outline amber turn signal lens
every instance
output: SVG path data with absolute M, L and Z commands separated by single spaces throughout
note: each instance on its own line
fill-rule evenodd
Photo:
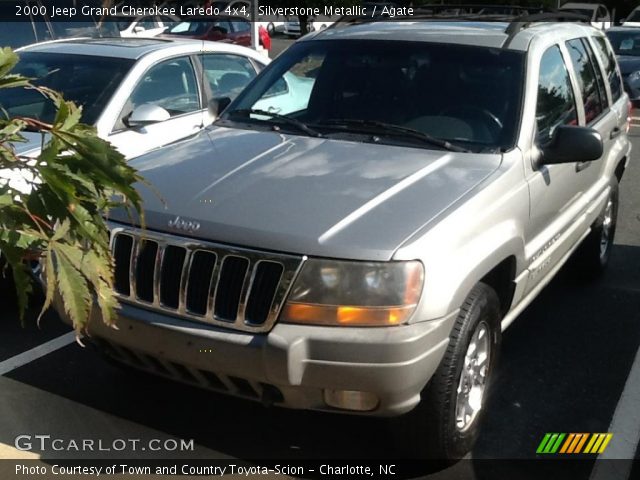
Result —
M 416 306 L 365 307 L 343 306 L 330 306 L 295 303 L 288 303 L 283 312 L 283 320 L 288 322 L 308 324 L 325 325 L 360 326 L 390 326 L 404 323 Z

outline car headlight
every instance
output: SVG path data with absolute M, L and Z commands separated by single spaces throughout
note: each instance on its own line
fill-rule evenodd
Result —
M 640 83 L 640 71 L 634 71 L 636 72 L 632 72 L 628 77 L 628 82 L 631 84 L 636 84 Z
M 310 259 L 304 264 L 303 268 L 295 282 L 282 313 L 280 321 L 289 323 L 348 326 L 383 326 L 398 325 L 406 322 L 414 311 L 418 303 L 422 291 L 424 272 L 422 263 L 418 261 L 386 262 L 355 262 L 331 260 Z

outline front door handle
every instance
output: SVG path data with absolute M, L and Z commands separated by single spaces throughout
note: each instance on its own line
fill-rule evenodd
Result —
M 613 139 L 617 137 L 622 133 L 622 129 L 618 127 L 615 127 L 610 133 L 610 139 Z

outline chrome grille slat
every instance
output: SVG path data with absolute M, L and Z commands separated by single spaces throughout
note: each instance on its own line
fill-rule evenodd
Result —
M 190 265 L 192 256 L 194 251 L 186 248 L 186 255 L 183 263 L 180 281 L 179 296 L 179 302 L 178 311 L 181 315 L 186 313 L 186 286 L 188 278 L 188 266 Z
M 145 231 L 135 228 L 112 226 L 111 246 L 115 250 L 116 238 L 121 234 L 132 238 L 131 255 L 129 265 L 129 296 L 115 292 L 121 301 L 138 305 L 144 308 L 212 325 L 222 326 L 231 329 L 252 332 L 268 332 L 275 323 L 293 282 L 307 257 L 259 251 L 184 238 L 168 234 Z M 147 302 L 137 297 L 136 274 L 142 249 L 143 238 L 158 245 L 152 272 L 144 271 L 145 276 L 153 273 L 153 302 Z M 164 262 L 168 261 L 172 266 L 167 272 L 177 271 L 182 254 L 176 260 L 176 255 L 167 255 L 167 249 L 174 253 L 177 249 L 184 249 L 184 260 L 181 267 L 178 308 L 165 305 L 162 300 L 163 289 L 171 284 L 162 285 Z M 256 284 L 255 279 L 261 262 L 271 262 L 281 266 L 282 274 L 279 279 L 275 276 Z M 236 307 L 234 301 L 240 290 L 235 319 L 217 318 L 215 314 L 217 296 L 222 291 L 235 292 L 228 302 L 222 301 L 226 311 L 223 315 L 232 315 Z M 254 310 L 253 316 L 262 317 L 256 320 L 246 318 L 248 301 L 256 292 L 263 295 L 263 306 L 257 315 Z M 193 272 L 194 281 L 207 283 L 192 292 L 191 302 L 199 312 L 193 312 L 188 309 L 187 300 L 189 289 L 189 279 Z M 224 263 L 228 257 L 235 257 L 236 268 L 224 276 L 232 283 L 222 288 L 220 284 L 226 281 L 221 275 Z M 193 271 L 193 261 L 198 251 L 203 252 L 201 259 L 207 258 L 200 270 Z M 260 284 L 270 286 L 263 290 Z M 266 309 L 271 297 L 270 308 Z M 202 314 L 206 304 L 206 314 Z
M 135 300 L 137 295 L 136 288 L 137 281 L 136 280 L 136 273 L 138 260 L 139 250 L 141 242 L 140 238 L 134 235 L 133 236 L 133 243 L 131 251 L 130 267 L 129 272 L 130 290 L 130 294 L 129 298 L 132 300 Z
M 154 270 L 153 291 L 154 303 L 153 301 L 154 306 L 160 306 L 160 281 L 162 265 L 165 249 L 166 248 L 164 244 L 159 244 L 157 250 Z
M 211 285 L 211 289 L 209 295 L 207 309 L 206 318 L 214 322 L 214 309 L 215 301 L 217 293 L 220 274 L 221 267 L 223 263 L 224 259 L 224 255 L 222 255 L 220 251 L 216 252 L 216 263 L 212 275 Z
M 241 291 L 240 296 L 236 320 L 236 323 L 243 324 L 245 323 L 245 316 L 246 308 L 249 296 L 257 268 L 258 262 L 252 263 L 249 259 L 249 262 Z

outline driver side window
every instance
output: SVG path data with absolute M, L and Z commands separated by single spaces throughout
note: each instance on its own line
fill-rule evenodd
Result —
M 538 138 L 538 142 L 542 145 L 546 144 L 551 138 L 556 127 L 560 125 L 577 125 L 577 115 L 574 95 L 568 71 L 560 51 L 559 47 L 555 46 L 548 49 L 544 54 L 541 60 L 539 76 L 536 116 Z
M 189 57 L 179 57 L 159 63 L 151 67 L 141 78 L 128 99 L 120 115 L 114 130 L 126 128 L 125 120 L 138 107 L 144 104 L 149 104 L 161 107 L 167 111 L 171 117 L 182 115 L 200 110 L 200 101 L 195 72 Z

